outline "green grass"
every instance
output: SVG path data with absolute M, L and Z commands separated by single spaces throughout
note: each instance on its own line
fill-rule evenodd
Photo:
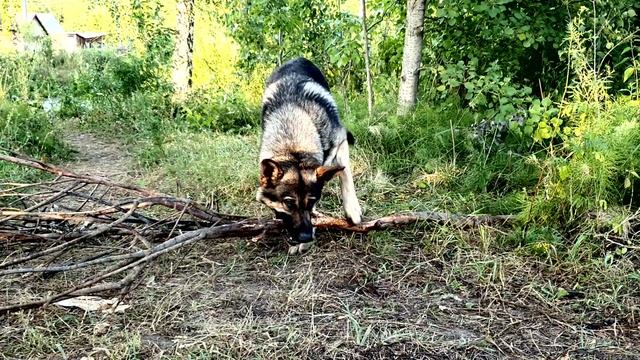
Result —
M 192 198 L 207 203 L 223 212 L 230 212 L 242 214 L 254 214 L 261 208 L 255 203 L 255 192 L 258 182 L 257 159 L 258 138 L 255 134 L 247 135 L 234 135 L 205 131 L 196 132 L 185 130 L 180 130 L 171 134 L 165 139 L 163 157 L 157 159 L 157 170 L 152 172 L 151 181 L 162 181 L 159 185 L 178 195 Z
M 44 160 L 56 162 L 70 157 L 71 151 L 62 140 L 60 128 L 52 120 L 39 109 L 20 102 L 11 102 L 0 99 L 0 151 L 5 150 L 12 151 Z M 41 172 L 0 161 L 0 182 L 32 182 L 47 176 Z

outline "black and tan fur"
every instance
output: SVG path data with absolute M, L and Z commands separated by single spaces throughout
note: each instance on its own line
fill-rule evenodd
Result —
M 274 71 L 267 81 L 263 98 L 262 121 L 262 137 L 259 160 L 261 169 L 260 186 L 256 198 L 275 211 L 276 217 L 283 220 L 291 237 L 289 253 L 293 254 L 307 250 L 314 239 L 314 230 L 311 223 L 311 214 L 326 182 L 336 175 L 340 178 L 344 212 L 348 220 L 356 224 L 361 222 L 361 209 L 356 196 L 349 160 L 349 143 L 352 137 L 341 124 L 335 102 L 329 91 L 329 85 L 319 69 L 311 62 L 303 58 L 298 58 L 283 65 Z

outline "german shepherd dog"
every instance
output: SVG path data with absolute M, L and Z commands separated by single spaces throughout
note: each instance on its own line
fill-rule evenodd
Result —
M 320 199 L 323 186 L 337 174 L 340 179 L 344 212 L 348 220 L 355 225 L 361 222 L 361 210 L 355 191 L 349 159 L 349 143 L 353 143 L 353 138 L 340 122 L 336 104 L 330 92 L 328 83 L 320 70 L 307 59 L 300 58 L 289 61 L 275 70 L 267 80 L 263 97 L 262 118 L 262 137 L 259 156 L 260 166 L 260 185 L 255 198 L 275 211 L 276 218 L 281 219 L 288 231 L 289 254 L 302 253 L 311 247 L 315 233 L 311 220 L 315 205 Z

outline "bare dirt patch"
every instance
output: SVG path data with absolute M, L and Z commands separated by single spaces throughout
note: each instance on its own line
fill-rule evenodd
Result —
M 62 165 L 76 173 L 105 177 L 120 182 L 128 182 L 136 176 L 136 171 L 133 170 L 133 161 L 127 150 L 127 148 L 116 142 L 111 142 L 89 133 L 80 132 L 75 130 L 67 130 L 63 138 L 74 150 L 76 154 L 74 160 Z

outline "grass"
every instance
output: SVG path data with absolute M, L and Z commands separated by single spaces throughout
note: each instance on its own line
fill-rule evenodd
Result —
M 72 152 L 61 139 L 61 129 L 41 110 L 23 103 L 6 101 L 0 97 L 0 150 L 11 150 L 47 161 L 58 161 L 70 158 Z M 38 171 L 29 170 L 0 161 L 0 182 L 33 182 L 48 176 Z
M 258 175 L 256 171 L 258 139 L 255 134 L 247 135 L 231 135 L 222 133 L 200 132 L 186 131 L 182 130 L 175 132 L 168 136 L 164 145 L 164 156 L 158 160 L 157 170 L 152 172 L 150 180 L 158 186 L 178 195 L 195 199 L 208 204 L 222 212 L 229 213 L 255 214 L 260 213 L 258 204 L 254 204 L 256 185 L 258 181 Z
M 466 231 L 438 227 L 407 232 L 378 233 L 362 238 L 345 239 L 341 236 L 321 235 L 318 248 L 305 257 L 286 257 L 279 246 L 260 244 L 244 246 L 241 251 L 234 243 L 203 243 L 169 254 L 148 269 L 145 281 L 123 301 L 133 306 L 123 314 L 84 313 L 76 309 L 65 309 L 52 306 L 45 311 L 31 311 L 10 315 L 0 331 L 1 356 L 27 358 L 92 356 L 105 359 L 138 358 L 268 358 L 283 359 L 306 358 L 384 358 L 395 355 L 404 358 L 434 357 L 465 358 L 476 356 L 495 358 L 555 358 L 567 355 L 571 358 L 632 358 L 637 350 L 632 314 L 637 310 L 637 278 L 633 279 L 633 264 L 622 259 L 607 266 L 593 261 L 580 265 L 572 262 L 536 260 L 526 253 L 512 252 L 498 245 L 502 234 L 494 229 Z M 377 245 L 393 244 L 393 253 Z

